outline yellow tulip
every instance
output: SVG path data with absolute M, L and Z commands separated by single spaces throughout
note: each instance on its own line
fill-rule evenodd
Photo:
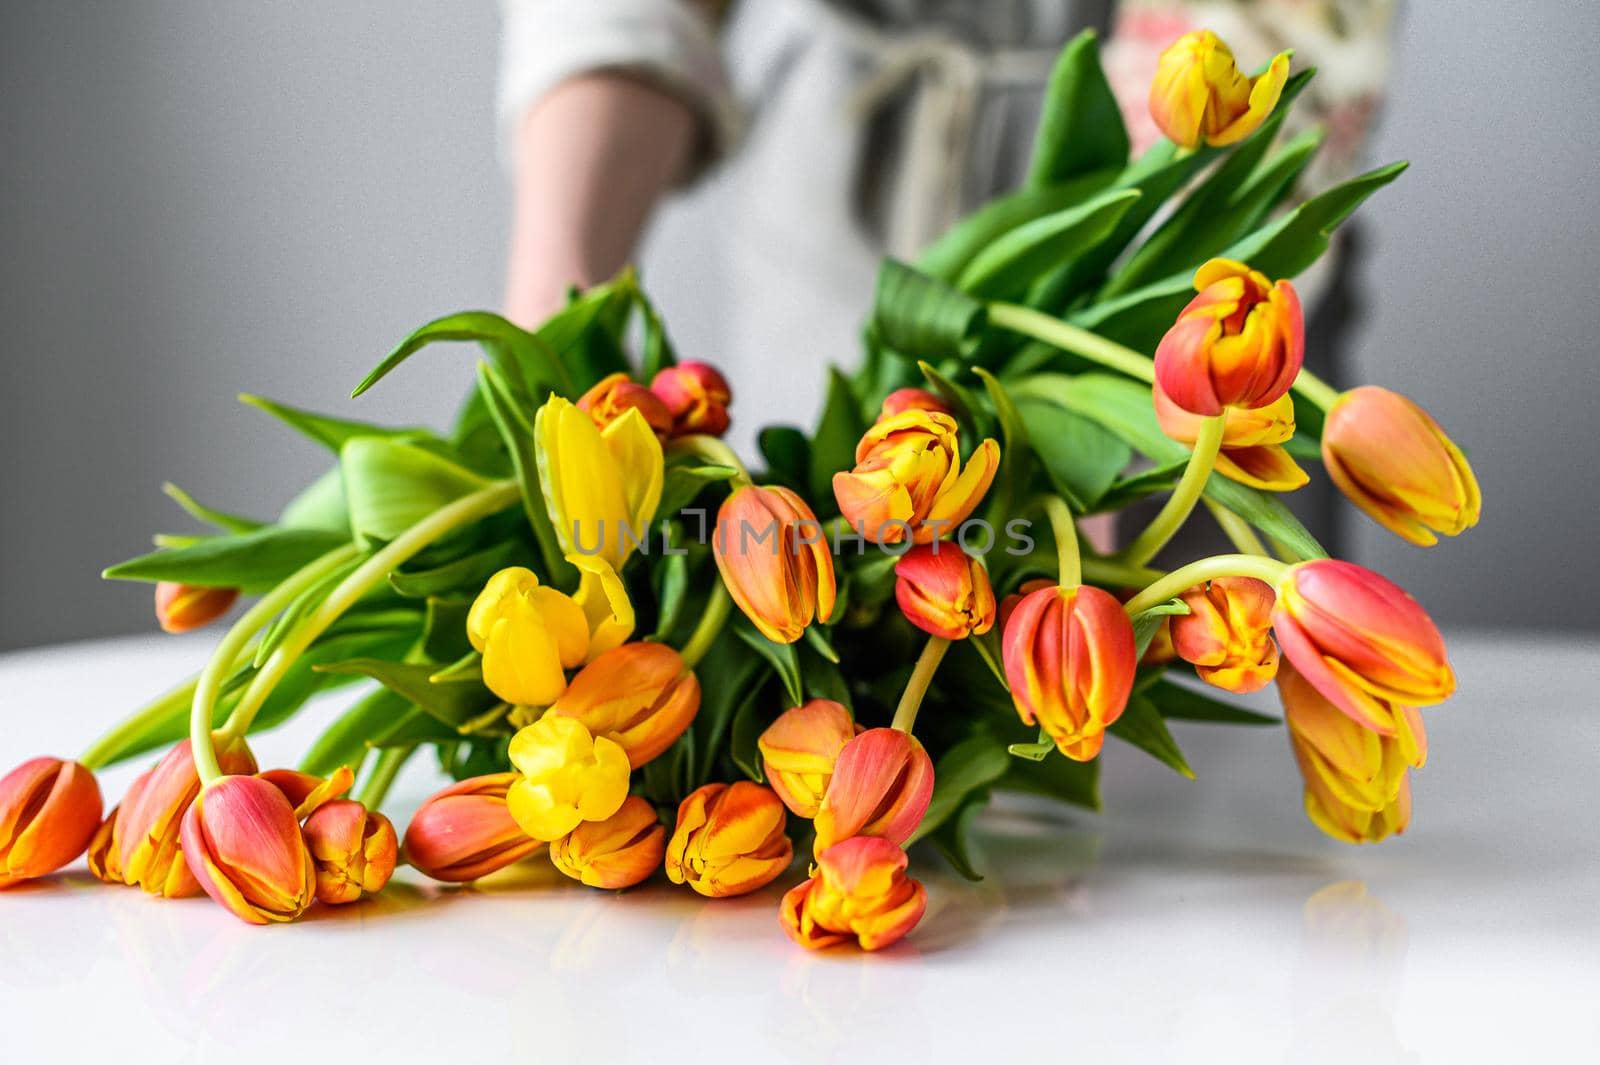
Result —
M 620 745 L 604 737 L 594 737 L 582 722 L 570 717 L 548 715 L 520 730 L 511 740 L 508 757 L 521 775 L 507 790 L 507 806 L 512 817 L 529 837 L 548 842 L 562 838 L 586 821 L 604 821 L 617 812 L 627 797 L 630 767 L 627 754 Z
M 468 641 L 483 655 L 482 669 L 485 685 L 502 699 L 514 704 L 545 706 L 555 701 L 566 689 L 566 670 L 582 665 L 589 650 L 590 632 L 584 609 L 570 597 L 556 589 L 541 585 L 533 572 L 523 567 L 509 567 L 492 576 L 469 610 L 467 622 Z
M 1202 144 L 1220 147 L 1236 143 L 1259 127 L 1274 110 L 1287 80 L 1290 60 L 1288 51 L 1277 55 L 1263 74 L 1253 80 L 1241 74 L 1227 45 L 1210 30 L 1199 30 L 1184 35 L 1161 55 L 1149 97 L 1150 114 L 1166 136 L 1179 146 L 1192 149 Z
M 664 455 L 659 441 L 644 417 L 631 408 L 601 430 L 586 413 L 564 398 L 553 395 L 535 415 L 535 436 L 539 476 L 549 516 L 565 553 L 599 558 L 617 572 L 645 535 L 659 503 L 664 479 Z

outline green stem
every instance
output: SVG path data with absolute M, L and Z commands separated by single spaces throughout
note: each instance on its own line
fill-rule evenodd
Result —
M 1296 378 L 1292 388 L 1326 413 L 1337 400 L 1341 393 L 1312 372 L 1302 368 Z
M 304 566 L 257 601 L 230 629 L 219 643 L 197 679 L 191 702 L 190 741 L 201 784 L 208 784 L 222 775 L 212 736 L 212 721 L 215 705 L 223 683 L 234 670 L 258 632 L 308 588 L 316 584 L 357 554 L 358 550 L 353 544 L 336 548 Z
M 1270 553 L 1251 527 L 1246 521 L 1232 511 L 1210 499 L 1202 499 L 1205 505 L 1221 529 L 1240 553 L 1268 556 Z
M 896 709 L 891 725 L 896 730 L 911 733 L 922 702 L 935 673 L 951 642 L 944 638 L 935 636 L 929 638 L 916 663 Z
M 668 446 L 670 453 L 695 455 L 717 464 L 731 467 L 737 471 L 734 481 L 737 488 L 753 483 L 750 473 L 734 450 L 718 438 L 705 434 L 692 434 L 672 440 Z
M 509 507 L 520 499 L 520 488 L 514 480 L 504 480 L 448 504 L 419 521 L 375 553 L 343 579 L 314 610 L 294 627 L 253 677 L 222 731 L 229 738 L 243 735 L 277 683 L 315 639 L 396 568 L 451 531 Z
M 719 577 L 715 583 L 703 613 L 693 632 L 682 648 L 680 654 L 686 666 L 692 669 L 701 661 L 719 636 L 729 616 L 732 604 L 731 597 Z
M 357 798 L 368 810 L 375 810 L 382 803 L 401 769 L 417 748 L 413 745 L 387 748 L 381 751 L 370 775 L 363 784 Z
M 1150 568 L 1125 565 L 1113 560 L 1090 556 L 1082 559 L 1083 578 L 1092 583 L 1113 587 L 1136 588 L 1149 584 L 1163 576 L 1165 571 Z
M 1153 361 L 1144 354 L 1032 308 L 1006 303 L 991 303 L 988 308 L 988 319 L 991 323 L 1079 355 L 1106 367 L 1148 383 L 1154 380 Z
M 1168 543 L 1187 519 L 1203 493 L 1207 481 L 1215 465 L 1223 437 L 1226 418 L 1225 414 L 1204 419 L 1184 474 L 1161 510 L 1146 528 L 1117 557 L 1133 565 L 1144 565 Z
M 1275 586 L 1288 568 L 1286 564 L 1273 559 L 1255 555 L 1234 554 L 1214 556 L 1191 563 L 1167 574 L 1145 588 L 1125 604 L 1125 611 L 1130 617 L 1169 600 L 1194 587 L 1208 581 L 1227 576 L 1246 576 L 1255 577 Z
M 1043 497 L 1041 504 L 1050 523 L 1056 544 L 1058 560 L 1058 584 L 1064 588 L 1071 588 L 1082 584 L 1082 562 L 1075 521 L 1067 504 L 1058 496 L 1051 495 Z
M 129 715 L 96 740 L 78 760 L 89 769 L 100 769 L 117 759 L 121 752 L 149 728 L 191 704 L 198 677 L 193 677 L 183 684 L 162 694 Z

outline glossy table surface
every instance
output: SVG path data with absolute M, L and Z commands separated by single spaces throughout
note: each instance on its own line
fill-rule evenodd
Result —
M 1106 753 L 1102 816 L 1046 805 L 1004 805 L 981 818 L 976 839 L 987 880 L 970 885 L 918 850 L 912 866 L 931 891 L 928 917 L 909 939 L 882 954 L 808 954 L 791 945 L 776 924 L 777 887 L 740 900 L 707 901 L 663 882 L 621 895 L 588 890 L 558 876 L 541 857 L 478 889 L 437 889 L 404 870 L 381 898 L 339 910 L 319 908 L 297 925 L 257 930 L 202 899 L 160 901 L 98 884 L 79 866 L 0 896 L 0 1062 L 88 1059 L 239 1062 L 511 1059 L 560 1062 L 756 1061 L 863 1062 L 1004 1060 L 1015 1052 L 1088 1062 L 1416 1062 L 1600 1060 L 1600 639 L 1475 633 L 1451 638 L 1462 692 L 1428 716 L 1432 761 L 1415 778 L 1415 819 L 1407 835 L 1376 847 L 1352 848 L 1324 839 L 1301 816 L 1296 773 L 1281 729 L 1184 725 L 1175 731 L 1200 779 L 1190 783 L 1134 750 L 1113 744 Z M 203 661 L 207 638 L 93 642 L 0 656 L 0 763 L 77 751 L 108 721 Z M 263 765 L 289 763 L 337 704 L 321 705 L 255 744 Z M 386 810 L 400 823 L 438 782 L 421 758 L 404 773 Z M 126 768 L 101 776 L 111 802 L 133 773 Z

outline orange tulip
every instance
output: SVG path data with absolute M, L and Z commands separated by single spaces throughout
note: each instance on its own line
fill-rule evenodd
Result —
M 721 505 L 713 538 L 714 555 L 724 583 L 733 600 L 763 635 L 777 643 L 794 643 L 812 621 L 826 622 L 832 614 L 836 593 L 834 566 L 822 528 L 810 507 L 795 493 L 783 487 L 746 485 L 734 490 Z
M 119 804 L 110 811 L 101 822 L 90 841 L 85 856 L 87 865 L 92 875 L 103 882 L 116 885 L 124 885 L 120 862 L 120 842 L 116 834 L 121 806 Z M 135 781 L 134 788 L 142 786 L 144 778 L 148 776 L 148 771 Z
M 666 833 L 650 803 L 639 796 L 630 796 L 616 813 L 604 821 L 587 822 L 550 844 L 550 856 L 555 866 L 566 875 L 591 887 L 615 890 L 633 886 L 646 880 L 661 864 L 664 856 Z
M 664 644 L 639 642 L 624 645 L 600 655 L 573 678 L 563 695 L 550 707 L 549 715 L 571 717 L 583 723 L 593 735 L 606 737 L 622 747 L 632 768 L 638 768 L 664 752 L 690 726 L 700 706 L 701 690 L 697 679 L 676 650 Z
M 53 872 L 82 854 L 95 836 L 101 820 L 102 798 L 94 773 L 78 762 L 39 756 L 26 761 L 0 779 L 0 889 Z
M 1241 262 L 1214 258 L 1196 270 L 1194 285 L 1198 293 L 1163 337 L 1156 350 L 1154 368 L 1156 383 L 1176 407 L 1195 415 L 1216 416 L 1229 407 L 1262 408 L 1286 395 L 1300 370 L 1304 354 L 1304 324 L 1299 298 L 1291 282 L 1282 279 L 1274 283 Z
M 649 387 L 664 403 L 673 420 L 673 435 L 702 434 L 722 436 L 730 425 L 729 408 L 732 398 L 728 383 L 721 373 L 705 362 L 686 361 L 659 371 Z
M 1137 664 L 1133 628 L 1121 605 L 1108 593 L 1090 586 L 1066 588 L 1051 586 L 1030 593 L 1014 608 L 1003 633 L 1003 660 L 1014 703 L 1023 723 L 1042 725 L 1065 756 L 1080 761 L 1092 760 L 1103 746 L 1105 730 L 1122 714 L 1131 693 Z
M 914 387 L 905 387 L 892 392 L 883 400 L 877 420 L 881 421 L 908 410 L 920 410 L 951 415 L 951 410 L 940 398 L 925 390 Z
M 766 781 L 792 813 L 809 820 L 817 815 L 840 753 L 857 733 L 858 729 L 848 709 L 838 702 L 819 698 L 785 711 L 758 738 Z
M 1396 735 L 1402 708 L 1440 703 L 1454 691 L 1455 681 L 1442 636 L 1424 610 L 1404 591 L 1376 573 L 1349 562 L 1324 558 L 1291 566 L 1280 583 L 1274 625 L 1283 654 L 1308 683 L 1357 723 L 1384 736 Z
M 834 474 L 833 486 L 839 509 L 859 535 L 875 543 L 894 544 L 909 539 L 916 543 L 928 543 L 950 532 L 972 513 L 987 491 L 999 467 L 999 444 L 988 438 L 978 445 L 963 468 L 960 460 L 956 422 L 949 414 L 912 408 L 876 422 L 858 442 L 854 469 Z
M 618 372 L 607 376 L 590 388 L 577 402 L 578 409 L 589 414 L 598 429 L 603 429 L 631 409 L 636 409 L 655 433 L 662 438 L 670 435 L 673 428 L 673 417 L 665 402 L 650 389 L 631 380 L 626 373 Z
M 1196 666 L 1197 675 L 1210 684 L 1237 693 L 1256 691 L 1265 686 L 1278 673 L 1279 651 L 1270 634 L 1275 596 L 1269 584 L 1251 577 L 1222 577 L 1184 593 L 1181 597 L 1191 613 L 1170 618 L 1170 631 L 1177 656 Z
M 840 753 L 815 820 L 815 854 L 820 854 L 836 843 L 853 836 L 881 836 L 898 845 L 909 839 L 923 818 L 933 794 L 934 776 L 933 764 L 919 740 L 908 733 L 890 728 L 875 728 L 864 731 L 849 742 Z
M 786 817 L 783 803 L 771 790 L 746 780 L 731 784 L 713 783 L 699 788 L 684 799 L 678 808 L 676 827 L 666 847 L 665 868 L 669 881 L 690 886 L 697 892 L 708 897 L 726 897 L 746 894 L 764 886 L 787 870 L 793 855 L 792 844 L 785 834 Z
M 1479 485 L 1463 454 L 1433 418 L 1408 398 L 1380 387 L 1366 386 L 1344 392 L 1329 409 L 1322 438 L 1322 456 L 1331 479 L 1351 501 L 1382 525 L 1413 544 L 1430 547 L 1438 542 L 1437 534 L 1454 536 L 1477 524 L 1482 509 Z
M 154 591 L 155 612 L 159 626 L 166 632 L 174 634 L 185 633 L 205 626 L 226 614 L 241 593 L 238 588 L 201 587 L 170 582 L 158 582 Z
M 926 891 L 920 883 L 906 876 L 907 856 L 900 847 L 883 838 L 862 836 L 840 841 L 818 856 L 816 875 L 786 893 L 780 906 L 780 921 L 792 940 L 809 949 L 823 949 L 852 941 L 867 952 L 882 949 L 902 939 L 920 920 L 926 908 Z
M 404 857 L 407 862 L 431 878 L 446 882 L 466 882 L 484 877 L 533 853 L 544 844 L 526 835 L 509 813 L 506 796 L 508 788 L 521 778 L 518 772 L 505 772 L 462 780 L 440 791 L 426 800 L 414 815 L 404 837 Z
M 1297 489 L 1309 482 L 1309 475 L 1298 465 L 1283 446 L 1294 436 L 1295 422 L 1292 396 L 1285 394 L 1266 406 L 1254 409 L 1231 407 L 1226 412 L 1222 443 L 1215 466 L 1217 472 L 1244 485 L 1267 491 L 1285 492 Z M 1199 437 L 1202 418 L 1181 409 L 1156 383 L 1152 395 L 1158 423 L 1168 437 L 1192 447 Z
M 296 770 L 279 768 L 262 772 L 257 775 L 279 789 L 295 810 L 297 818 L 304 820 L 324 805 L 345 795 L 354 784 L 354 773 L 348 766 L 341 766 L 326 779 Z
M 398 858 L 398 841 L 394 827 L 387 817 L 354 800 L 338 799 L 321 806 L 305 821 L 303 833 L 315 865 L 315 893 L 318 900 L 328 904 L 346 904 L 382 890 L 393 874 Z
M 304 912 L 316 897 L 315 865 L 292 807 L 281 791 L 269 782 L 253 776 L 223 776 L 203 789 L 182 818 L 182 840 L 185 858 L 198 884 L 217 902 L 246 923 L 259 924 L 291 921 Z
M 1287 80 L 1291 53 L 1279 53 L 1262 75 L 1251 80 L 1240 73 L 1229 47 L 1208 29 L 1187 33 L 1162 53 L 1149 95 L 1150 114 L 1159 128 L 1173 143 L 1190 150 L 1203 144 L 1220 147 L 1236 143 L 1259 127 L 1274 110 Z
M 995 623 L 996 603 L 987 572 L 981 564 L 953 542 L 936 542 L 911 548 L 895 564 L 897 601 L 906 618 L 919 628 L 932 635 L 952 640 L 988 632 Z
M 189 740 L 184 740 L 176 744 L 124 797 L 113 832 L 118 846 L 117 866 L 125 883 L 136 884 L 149 894 L 170 898 L 185 897 L 200 893 L 200 886 L 190 872 L 181 849 L 181 825 L 184 816 L 201 789 Z M 248 775 L 256 772 L 256 762 L 243 738 L 227 744 L 218 751 L 219 762 L 225 775 Z

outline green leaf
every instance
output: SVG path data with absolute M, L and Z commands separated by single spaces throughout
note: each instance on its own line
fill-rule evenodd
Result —
M 1163 463 L 1129 476 L 1116 479 L 1093 509 L 1106 512 L 1117 511 L 1153 493 L 1172 490 L 1188 465 L 1188 459 L 1183 459 L 1175 462 Z
M 960 741 L 942 754 L 935 765 L 933 794 L 922 821 L 913 834 L 909 843 L 930 835 L 952 818 L 973 793 L 985 790 L 1001 778 L 1010 769 L 1011 759 L 1003 745 L 987 732 L 978 732 Z
M 359 396 L 417 351 L 434 342 L 477 342 L 506 377 L 529 396 L 538 397 L 552 391 L 575 395 L 576 387 L 565 365 L 545 341 L 495 314 L 482 311 L 467 311 L 437 319 L 419 328 L 398 344 L 357 387 L 351 396 Z
M 1046 188 L 1026 189 L 991 200 L 957 222 L 919 255 L 916 265 L 919 270 L 941 281 L 952 282 L 975 256 L 1006 233 L 1036 219 L 1071 207 L 1104 190 L 1121 172 L 1120 166 L 1099 170 Z
M 704 753 L 695 765 L 691 765 L 692 779 L 687 780 L 686 792 L 702 785 L 712 777 L 716 755 L 724 749 L 724 737 L 728 735 L 730 726 L 737 729 L 740 718 L 758 702 L 757 698 L 765 684 L 763 665 L 758 657 L 745 653 L 730 661 L 733 656 L 727 652 L 729 641 L 723 640 L 720 645 L 725 654 L 718 661 L 715 682 L 702 688 L 702 702 L 692 727 L 695 749 Z M 729 747 L 736 760 L 744 737 L 734 734 Z M 707 677 L 703 669 L 699 675 Z
M 986 803 L 987 793 L 970 795 L 953 816 L 947 818 L 939 830 L 931 835 L 930 841 L 940 853 L 963 878 L 975 882 L 984 879 L 971 857 L 968 834 L 973 821 Z
M 1056 744 L 1047 731 L 1041 727 L 1036 740 L 1030 743 L 1013 743 L 1007 746 L 1007 753 L 1012 756 L 1035 762 L 1043 761 L 1050 753 L 1056 749 Z
M 1168 616 L 1188 615 L 1191 611 L 1188 605 L 1177 599 L 1160 604 L 1139 613 L 1131 619 L 1135 640 L 1135 657 L 1141 659 Z
M 664 518 L 676 515 L 697 498 L 703 489 L 712 484 L 727 481 L 738 475 L 738 470 L 730 466 L 710 464 L 696 464 L 692 459 L 690 463 L 676 462 L 668 465 L 665 471 L 662 494 L 656 513 Z
M 638 298 L 644 325 L 644 335 L 642 355 L 642 378 L 647 384 L 662 370 L 677 364 L 677 356 L 659 313 L 655 307 L 642 290 L 638 290 Z
M 988 510 L 992 524 L 1002 524 L 1016 512 L 1020 500 L 1027 489 L 1033 473 L 1031 458 L 1033 451 L 1025 424 L 1011 398 L 998 380 L 983 367 L 974 367 L 974 372 L 982 381 L 995 410 L 1002 437 L 1002 461 L 991 488 Z
M 336 464 L 321 475 L 288 503 L 280 516 L 279 523 L 283 527 L 339 532 L 344 538 L 349 539 L 350 519 L 344 491 L 342 471 Z
M 349 560 L 329 573 L 294 599 L 264 630 L 257 645 L 252 664 L 258 670 L 300 621 L 325 599 L 329 593 L 366 559 L 363 555 Z
M 382 734 L 401 722 L 414 705 L 392 690 L 380 687 L 348 708 L 320 735 L 300 763 L 301 771 L 325 777 L 344 765 L 356 769 L 369 748 L 368 738 Z
M 1066 498 L 1075 514 L 1092 510 L 1131 460 L 1132 454 L 1128 444 L 1096 422 L 1061 406 L 1043 402 L 1019 400 L 1016 408 L 1035 452 L 1044 466 L 1056 491 Z
M 1078 257 L 1107 237 L 1141 195 L 1137 190 L 1112 189 L 1080 204 L 1026 223 L 1006 233 L 974 257 L 961 273 L 958 284 L 962 290 L 993 299 L 1018 297 L 1040 278 L 1063 262 Z
M 811 449 L 809 440 L 799 428 L 786 425 L 774 425 L 763 428 L 758 435 L 758 447 L 766 463 L 769 477 L 798 492 L 808 492 L 810 483 Z
M 998 787 L 1041 795 L 1074 805 L 1097 811 L 1101 808 L 1099 789 L 1099 760 L 1077 762 L 1057 753 L 1036 761 L 1015 759 Z
M 466 631 L 466 624 L 472 601 L 468 598 L 429 598 L 426 603 L 426 615 L 422 641 L 422 651 L 432 663 L 454 662 L 472 650 Z
M 340 458 L 353 531 L 368 541 L 390 541 L 443 506 L 485 488 L 490 482 L 471 471 L 415 444 L 382 437 L 355 437 L 344 443 Z
M 536 435 L 532 424 L 509 386 L 500 375 L 481 363 L 478 369 L 478 390 L 510 455 L 521 496 L 524 511 L 544 562 L 544 572 L 550 583 L 563 588 L 574 588 L 577 583 L 577 570 L 566 560 L 546 505 L 538 469 Z
M 257 520 L 236 515 L 206 506 L 172 482 L 165 482 L 162 486 L 162 491 L 187 513 L 197 520 L 232 533 L 249 533 L 265 527 L 266 523 Z
M 760 700 L 752 698 L 743 702 L 732 723 L 730 747 L 730 756 L 736 766 L 752 780 L 758 783 L 765 783 L 764 770 L 758 744 L 759 738 L 770 722 L 760 713 Z
M 834 367 L 830 367 L 827 394 L 822 414 L 811 445 L 810 498 L 825 508 L 833 503 L 832 479 L 835 472 L 853 467 L 856 445 L 867 426 L 862 416 L 860 402 L 847 378 Z
M 441 565 L 412 571 L 398 570 L 389 573 L 388 582 L 396 593 L 407 598 L 424 599 L 454 592 L 471 596 L 477 593 L 490 576 L 502 569 L 517 563 L 525 547 L 517 540 L 503 540 Z
M 652 575 L 656 583 L 657 621 L 655 630 L 651 638 L 656 641 L 666 641 L 682 622 L 689 584 L 689 572 L 688 559 L 685 554 L 670 552 L 665 554 L 657 565 L 652 568 Z
M 873 328 L 881 342 L 901 355 L 920 360 L 933 360 L 970 354 L 976 348 L 986 317 L 985 305 L 970 296 L 895 259 L 886 258 L 880 268 L 873 310 Z
M 1035 137 L 1027 184 L 1037 189 L 1105 168 L 1121 168 L 1127 163 L 1130 144 L 1118 103 L 1100 64 L 1097 37 L 1093 30 L 1085 30 L 1068 43 L 1056 61 L 1048 84 Z
M 1155 705 L 1147 698 L 1141 695 L 1131 697 L 1123 713 L 1107 730 L 1112 735 L 1146 752 L 1187 778 L 1194 779 L 1195 775 L 1188 765 Z
M 188 547 L 157 551 L 115 565 L 103 571 L 104 578 L 155 582 L 168 581 L 207 587 L 237 587 L 249 593 L 269 589 L 321 556 L 348 543 L 348 536 L 340 533 L 272 526 L 250 533 L 208 537 Z
M 318 666 L 318 672 L 370 677 L 442 722 L 458 729 L 491 708 L 499 701 L 482 683 L 469 677 L 445 683 L 434 683 L 431 678 L 438 668 L 429 664 L 396 662 L 372 658 L 355 658 Z
M 607 333 L 605 322 L 613 314 L 626 311 L 641 294 L 631 271 L 624 271 L 617 279 L 579 293 L 540 326 L 536 334 L 560 359 L 563 364 L 575 370 L 574 394 L 581 392 L 611 373 L 628 371 L 629 367 L 620 347 Z
M 1143 692 L 1165 718 L 1201 722 L 1241 725 L 1277 725 L 1282 723 L 1281 719 L 1216 700 L 1190 687 L 1162 677 Z
M 396 437 L 411 438 L 431 435 L 427 430 L 419 427 L 405 428 L 392 428 L 368 422 L 345 419 L 313 412 L 283 404 L 253 394 L 241 393 L 238 397 L 240 402 L 271 415 L 303 435 L 337 454 L 349 440 L 358 437 Z
M 948 406 L 959 421 L 971 427 L 973 435 L 980 439 L 991 435 L 994 423 L 973 392 L 924 360 L 919 360 L 918 367 L 933 392 Z
M 766 660 L 783 684 L 789 706 L 798 706 L 804 701 L 803 688 L 798 659 L 794 645 L 774 643 L 741 619 L 733 624 L 733 630 L 736 635 Z

